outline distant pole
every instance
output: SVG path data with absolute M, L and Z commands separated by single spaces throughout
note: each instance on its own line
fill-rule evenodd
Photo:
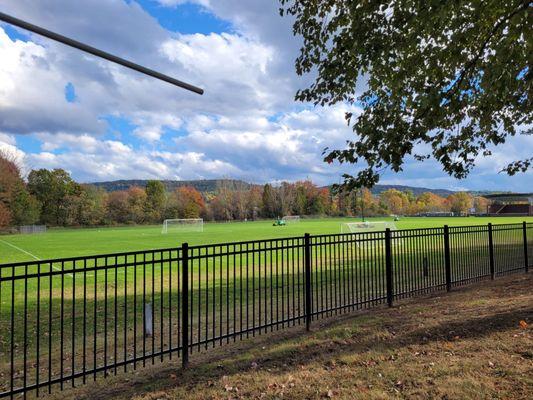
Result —
M 360 199 L 361 203 L 361 208 L 362 222 L 365 222 L 364 208 L 363 193 L 363 189 L 361 189 L 361 197 L 360 195 L 361 201 Z
M 311 280 L 311 237 L 309 233 L 305 233 L 304 238 L 304 251 L 305 285 L 305 312 L 306 330 L 309 332 L 312 318 L 312 297 L 311 293 L 312 289 Z
M 4 13 L 0 12 L 0 20 L 23 29 L 27 30 L 61 43 L 93 55 L 107 60 L 168 83 L 196 93 L 201 95 L 204 93 L 203 89 L 148 68 L 119 57 L 70 38 L 35 25 L 11 16 Z

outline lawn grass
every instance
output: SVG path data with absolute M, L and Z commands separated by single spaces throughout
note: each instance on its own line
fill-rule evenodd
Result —
M 54 395 L 52 399 L 131 399 L 135 400 L 176 399 L 375 399 L 398 398 L 421 399 L 528 399 L 533 389 L 533 291 L 533 275 L 512 276 L 459 289 L 449 294 L 440 293 L 398 302 L 392 309 L 378 308 L 334 319 L 314 322 L 310 334 L 298 327 L 195 355 L 188 370 L 182 371 L 178 362 L 169 362 L 87 386 Z
M 71 229 L 65 228 L 51 228 L 45 234 L 7 235 L 0 235 L 0 264 L 34 260 L 30 254 L 41 259 L 51 259 L 87 255 L 105 254 L 153 249 L 178 247 L 184 242 L 194 245 L 221 243 L 236 241 L 292 237 L 301 236 L 305 233 L 316 234 L 340 233 L 340 224 L 349 221 L 359 221 L 359 219 L 337 218 L 324 218 L 322 219 L 304 219 L 300 222 L 281 227 L 272 227 L 272 221 L 238 222 L 226 223 L 205 223 L 203 232 L 188 232 L 161 234 L 161 226 L 139 226 Z M 446 224 L 451 226 L 482 225 L 492 222 L 493 224 L 533 222 L 533 217 L 419 217 L 405 217 L 395 223 L 398 229 L 441 227 Z M 379 217 L 374 220 L 391 220 L 391 218 Z M 17 246 L 19 250 L 9 245 Z

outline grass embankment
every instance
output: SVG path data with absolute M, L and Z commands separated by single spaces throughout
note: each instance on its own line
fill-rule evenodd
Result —
M 449 294 L 441 293 L 399 302 L 391 309 L 382 308 L 313 323 L 312 332 L 306 333 L 300 327 L 222 347 L 204 354 L 193 354 L 190 368 L 182 372 L 178 362 L 167 363 L 101 381 L 78 389 L 56 394 L 55 399 L 127 399 L 142 400 L 165 399 L 276 399 L 280 398 L 301 399 L 337 398 L 341 399 L 426 398 L 453 399 L 529 399 L 533 389 L 533 274 L 512 276 L 459 289 Z

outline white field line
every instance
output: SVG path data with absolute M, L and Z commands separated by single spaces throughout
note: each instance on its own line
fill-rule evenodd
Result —
M 15 249 L 28 255 L 38 261 L 42 261 L 42 259 L 31 253 L 23 249 L 8 242 L 4 240 L 0 239 L 0 243 L 1 242 Z M 61 271 L 61 269 L 53 265 L 52 264 L 52 268 L 58 271 Z M 73 278 L 73 274 L 69 273 L 67 275 L 72 278 Z

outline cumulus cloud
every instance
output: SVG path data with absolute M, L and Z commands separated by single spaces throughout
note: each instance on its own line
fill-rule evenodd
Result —
M 14 136 L 6 134 L 0 132 L 0 155 L 5 156 L 12 160 L 16 162 L 19 167 L 21 167 L 23 174 L 26 174 L 28 171 L 28 167 L 26 161 L 26 154 L 16 146 L 16 140 Z
M 34 35 L 29 35 L 29 40 L 16 40 L 8 36 L 0 23 L 0 146 L 18 154 L 32 167 L 65 168 L 81 181 L 133 178 L 190 179 L 229 176 L 260 182 L 311 178 L 321 184 L 336 183 L 343 172 L 356 172 L 359 166 L 324 165 L 321 153 L 325 147 L 342 148 L 346 140 L 355 138 L 343 117 L 346 111 L 357 113 L 361 110 L 342 104 L 327 108 L 317 108 L 295 103 L 293 98 L 297 88 L 307 86 L 311 77 L 296 77 L 294 71 L 294 61 L 300 45 L 299 39 L 292 36 L 291 19 L 278 17 L 276 1 L 204 0 L 159 0 L 160 4 L 177 13 L 181 4 L 193 2 L 220 19 L 231 22 L 231 32 L 183 34 L 167 31 L 135 1 L 88 0 L 81 2 L 62 0 L 5 0 L 2 5 L 4 11 L 205 88 L 205 96 L 196 95 Z M 531 138 L 517 137 L 495 151 L 493 159 L 478 159 L 478 168 L 464 185 L 474 188 L 499 187 L 517 187 L 531 181 L 531 173 L 510 179 L 496 173 L 501 164 L 520 158 L 531 148 Z M 432 162 L 421 164 L 409 159 L 402 175 L 385 174 L 384 182 L 422 185 L 432 187 L 450 187 L 462 184 L 442 174 L 439 164 Z M 27 151 L 17 138 L 21 135 L 30 135 L 40 143 L 40 149 Z M 76 94 L 76 102 L 69 102 L 65 97 L 65 86 L 72 84 Z M 113 118 L 123 121 L 126 128 L 116 128 L 108 121 Z

